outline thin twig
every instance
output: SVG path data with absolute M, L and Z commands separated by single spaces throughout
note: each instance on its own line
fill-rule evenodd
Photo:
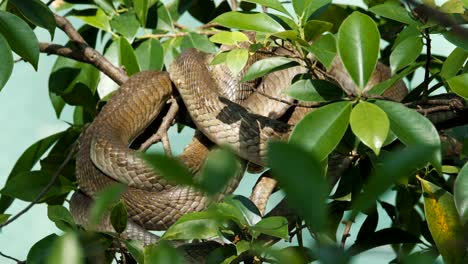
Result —
M 423 96 L 422 94 L 423 99 L 428 97 L 429 95 L 428 91 L 429 91 L 430 76 L 430 72 L 431 52 L 431 41 L 429 29 L 426 28 L 424 32 L 424 37 L 426 41 L 426 55 L 425 72 L 424 79 L 423 84 L 424 82 L 423 91 Z
M 174 38 L 183 37 L 188 35 L 193 32 L 176 32 L 178 33 L 174 33 L 154 34 L 149 34 L 139 37 L 141 39 L 146 39 L 150 38 L 155 39 L 170 38 Z M 198 34 L 210 36 L 215 34 L 219 32 L 217 31 L 213 31 L 209 30 L 211 31 L 204 31 L 194 32 Z
M 5 258 L 9 259 L 18 263 L 18 264 L 22 264 L 27 262 L 23 261 L 20 260 L 5 254 L 1 252 L 0 251 L 0 256 L 4 257 Z
M 353 222 L 348 220 L 346 221 L 341 222 L 346 225 L 345 226 L 342 237 L 341 242 L 341 246 L 344 250 L 345 247 L 345 244 L 348 237 L 350 237 L 350 232 Z
M 51 179 L 48 183 L 35 198 L 31 203 L 18 213 L 12 217 L 7 221 L 4 223 L 0 225 L 0 229 L 8 225 L 13 222 L 28 211 L 43 198 L 43 197 L 54 185 L 60 174 L 68 163 L 71 160 L 75 153 L 77 149 L 77 142 L 75 142 L 72 147 L 70 151 L 65 159 L 54 174 Z

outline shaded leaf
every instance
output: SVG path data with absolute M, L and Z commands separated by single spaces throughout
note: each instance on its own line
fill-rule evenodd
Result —
M 309 20 L 304 26 L 305 41 L 309 41 L 313 40 L 325 32 L 330 31 L 333 26 L 333 24 L 325 21 L 315 20 Z
M 452 31 L 447 31 L 443 33 L 442 34 L 446 40 L 447 40 L 456 46 L 463 49 L 463 50 L 468 51 L 468 39 L 457 33 Z
M 268 58 L 257 61 L 250 66 L 247 71 L 243 77 L 241 81 L 249 81 L 265 75 L 269 73 L 281 70 L 299 65 L 299 63 L 295 61 L 285 57 L 271 57 L 273 58 Z
M 12 214 L 0 214 L 0 225 L 5 223 L 7 220 L 8 222 L 8 220 L 11 215 Z
M 282 142 L 270 142 L 268 146 L 268 165 L 272 170 L 273 176 L 278 180 L 281 187 L 286 193 L 290 205 L 311 227 L 315 232 L 319 232 L 323 231 L 326 224 L 326 207 L 325 200 L 330 192 L 324 175 L 324 171 L 319 160 L 299 146 Z
M 254 237 L 255 237 L 261 234 L 264 234 L 272 236 L 281 238 L 286 240 L 289 239 L 288 221 L 285 217 L 277 216 L 271 216 L 273 217 L 268 217 L 263 219 L 259 222 L 250 228 L 258 234 L 254 235 Z
M 114 16 L 110 21 L 110 26 L 117 32 L 128 39 L 130 39 L 134 37 L 137 32 L 139 28 L 139 24 L 137 18 L 136 20 L 135 12 L 131 11 L 118 15 Z
M 208 53 L 215 53 L 216 51 L 216 47 L 207 37 L 207 36 L 192 32 L 189 32 L 188 35 L 184 36 L 181 43 L 181 50 L 183 51 L 189 48 L 195 48 L 201 51 Z
M 327 157 L 338 144 L 343 136 L 348 126 L 350 113 L 351 113 L 351 104 L 348 102 L 337 102 L 322 107 L 306 115 L 295 127 L 290 136 L 289 142 L 301 145 L 304 148 L 312 153 L 315 158 L 321 161 Z
M 11 75 L 13 68 L 14 64 L 12 52 L 9 45 L 8 44 L 7 40 L 0 34 L 0 57 L 3 58 L 1 63 L 0 66 L 0 91 L 2 90 Z
M 171 226 L 167 229 L 162 238 L 170 240 L 199 239 L 208 239 L 216 237 L 218 234 L 219 224 L 218 215 L 210 211 L 204 211 L 202 212 L 198 212 L 187 214 L 181 217 Z
M 113 227 L 116 232 L 120 234 L 121 233 L 125 230 L 127 226 L 128 216 L 126 208 L 123 202 L 118 202 L 114 207 L 111 212 L 110 216 L 110 220 Z
M 455 179 L 454 190 L 455 205 L 462 220 L 462 223 L 466 225 L 468 222 L 468 163 L 465 163 L 465 164 L 461 170 L 456 180 Z
M 307 21 L 312 14 L 321 8 L 331 3 L 331 0 L 294 0 L 296 1 L 292 1 L 293 7 L 298 17 L 300 18 L 303 23 Z
M 330 34 L 326 34 L 313 43 L 308 47 L 305 48 L 310 52 L 325 66 L 327 70 L 329 70 L 336 55 L 336 41 L 334 36 Z
M 37 242 L 31 247 L 28 253 L 26 261 L 29 264 L 43 264 L 47 263 L 47 259 L 49 255 L 52 250 L 56 240 L 60 237 L 55 234 L 50 234 Z
M 133 48 L 126 38 L 120 36 L 119 41 L 119 64 L 125 67 L 126 72 L 130 76 L 140 71 L 140 68 L 134 51 Z
M 429 229 L 438 249 L 444 260 L 448 263 L 465 263 L 468 259 L 468 255 L 465 248 L 463 240 L 463 228 L 458 215 L 452 195 L 446 191 L 428 181 L 419 178 L 423 192 L 424 204 L 424 210 Z
M 159 173 L 165 178 L 171 182 L 176 183 L 180 185 L 194 185 L 193 175 L 188 169 L 180 160 L 165 155 L 163 154 L 156 153 L 152 154 L 146 154 L 142 157 Z
M 356 11 L 346 18 L 340 27 L 338 34 L 338 50 L 342 61 L 347 71 L 357 86 L 361 89 L 365 87 L 376 66 L 380 47 L 380 34 L 374 21 L 368 16 Z
M 448 80 L 447 81 L 449 85 L 453 92 L 454 92 L 460 96 L 465 97 L 463 98 L 468 99 L 468 73 L 466 73 L 453 77 Z
M 60 205 L 49 205 L 47 209 L 47 214 L 49 219 L 54 222 L 56 226 L 60 229 L 64 231 L 70 231 L 76 228 L 76 225 L 74 220 L 71 214 L 70 213 L 64 206 Z
M 379 155 L 380 149 L 387 137 L 389 130 L 390 123 L 385 112 L 374 104 L 368 103 L 364 101 L 360 101 L 353 109 L 350 116 L 350 126 L 353 132 L 365 145 L 369 147 L 374 151 L 376 155 Z
M 344 96 L 343 90 L 336 85 L 328 81 L 308 78 L 304 79 L 301 79 L 293 83 L 289 88 L 284 91 L 284 93 L 294 98 L 302 101 L 317 102 L 322 102 L 340 99 Z
M 215 205 L 214 208 L 219 215 L 224 219 L 232 220 L 240 226 L 240 227 L 253 226 L 261 220 L 260 212 L 259 212 L 257 207 L 253 204 L 251 200 L 245 197 L 241 196 L 234 196 L 233 198 L 229 197 L 226 197 L 223 202 Z
M 101 191 L 96 194 L 96 198 L 94 199 L 94 203 L 91 207 L 89 215 L 90 222 L 93 227 L 102 221 L 104 215 L 108 213 L 110 208 L 120 199 L 122 193 L 126 190 L 127 186 L 119 183 L 115 183 L 107 187 Z
M 347 251 L 352 255 L 356 255 L 367 250 L 384 245 L 396 244 L 405 243 L 419 243 L 421 242 L 419 238 L 413 235 L 408 232 L 398 228 L 385 228 L 367 236 L 364 240 L 357 240 Z
M 284 29 L 281 25 L 272 18 L 267 15 L 263 13 L 246 13 L 234 11 L 226 12 L 215 18 L 212 22 L 217 23 L 223 26 L 230 28 L 236 28 L 242 30 L 251 30 L 260 32 L 273 33 L 283 31 Z
M 39 26 L 48 30 L 50 34 L 53 40 L 56 24 L 54 15 L 50 9 L 42 2 L 39 0 L 30 0 L 26 1 L 22 0 L 9 0 L 8 2 L 12 4 L 31 22 L 35 25 Z
M 155 39 L 148 39 L 140 44 L 135 50 L 136 57 L 138 58 L 138 62 L 141 70 L 155 70 L 159 71 L 163 69 L 164 63 L 163 59 L 164 55 L 164 51 L 162 46 L 159 40 Z
M 36 71 L 37 69 L 39 57 L 39 48 L 38 41 L 34 33 L 28 24 L 18 17 L 10 13 L 0 10 L 0 33 L 6 40 L 13 51 L 33 66 Z M 7 61 L 8 63 L 8 54 L 6 54 Z
M 241 166 L 233 153 L 225 149 L 216 149 L 209 153 L 201 170 L 201 174 L 200 181 L 198 185 L 200 189 L 209 194 L 214 195 L 222 191 L 224 188 L 232 178 L 237 176 L 240 172 Z
M 144 263 L 154 263 L 175 264 L 181 264 L 186 263 L 184 259 L 177 250 L 166 241 L 163 240 L 158 243 L 147 246 L 144 251 Z
M 419 36 L 415 37 L 411 37 L 407 38 L 397 45 L 393 50 L 390 56 L 390 62 L 391 70 L 393 73 L 401 69 L 414 62 L 418 58 L 421 53 L 423 47 L 423 43 L 420 37 Z
M 79 264 L 84 263 L 83 253 L 80 245 L 78 239 L 74 233 L 67 233 L 62 236 L 56 239 L 53 244 L 51 248 L 47 263 L 54 264 L 61 264 L 65 263 L 70 264 Z
M 131 255 L 137 262 L 141 264 L 144 263 L 144 245 L 142 241 L 136 240 L 127 240 L 124 242 L 127 249 Z

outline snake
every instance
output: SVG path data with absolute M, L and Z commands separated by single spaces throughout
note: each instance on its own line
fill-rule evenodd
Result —
M 270 140 L 287 140 L 296 122 L 312 109 L 304 107 L 295 107 L 287 122 L 277 120 L 293 105 L 294 99 L 287 96 L 282 91 L 289 86 L 296 75 L 307 72 L 305 66 L 301 65 L 274 72 L 251 82 L 241 82 L 248 66 L 261 59 L 273 56 L 280 56 L 290 51 L 276 47 L 269 55 L 253 54 L 240 74 L 233 75 L 225 64 L 210 65 L 214 55 L 194 49 L 187 49 L 172 63 L 167 72 L 145 71 L 131 76 L 110 99 L 93 121 L 82 133 L 78 142 L 78 151 L 76 159 L 76 174 L 80 191 L 75 192 L 70 203 L 70 211 L 77 222 L 85 226 L 89 224 L 88 211 L 93 198 L 101 191 L 117 182 L 128 186 L 121 196 L 128 212 L 129 220 L 123 236 L 142 241 L 146 244 L 154 243 L 159 238 L 146 230 L 165 230 L 186 214 L 203 210 L 212 203 L 218 201 L 235 190 L 244 173 L 246 161 L 263 167 L 267 158 L 267 145 Z M 228 145 L 241 159 L 239 172 L 230 181 L 221 193 L 212 199 L 193 187 L 176 185 L 168 181 L 156 172 L 142 157 L 138 151 L 130 148 L 131 143 L 158 117 L 168 100 L 175 94 L 179 94 L 197 130 L 192 141 L 177 158 L 195 175 L 199 172 L 208 153 L 215 145 Z M 337 57 L 329 71 L 336 83 L 352 90 L 354 85 Z M 378 63 L 368 86 L 378 83 L 390 77 L 388 66 Z M 405 85 L 400 81 L 386 92 L 395 100 L 401 100 L 407 93 Z M 104 225 L 109 229 L 109 219 L 104 219 Z

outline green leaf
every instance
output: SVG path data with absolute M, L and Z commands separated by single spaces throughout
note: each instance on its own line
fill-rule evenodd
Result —
M 295 127 L 290 136 L 289 142 L 301 145 L 304 148 L 312 153 L 317 160 L 323 160 L 331 153 L 338 144 L 343 136 L 348 126 L 351 109 L 351 104 L 348 102 L 337 102 L 322 107 L 306 115 Z
M 340 99 L 344 96 L 343 90 L 339 87 L 332 83 L 328 81 L 309 78 L 306 77 L 306 79 L 301 79 L 293 83 L 289 88 L 283 92 L 293 98 L 303 101 L 314 102 L 322 102 Z
M 439 135 L 433 124 L 426 118 L 414 110 L 410 109 L 399 103 L 377 100 L 376 104 L 385 111 L 390 121 L 390 129 L 405 145 L 409 146 L 413 145 L 422 146 L 433 151 L 430 161 L 437 171 L 441 172 L 441 145 Z
M 277 71 L 285 69 L 299 65 L 299 63 L 291 59 L 284 57 L 271 57 L 273 58 L 268 58 L 257 61 L 250 66 L 247 71 L 243 77 L 241 81 L 250 81 L 275 71 Z
M 222 31 L 218 33 L 217 33 L 208 39 L 214 43 L 217 43 L 227 45 L 235 45 L 240 42 L 249 41 L 248 37 L 247 37 L 244 33 L 235 31 L 235 32 L 226 31 Z
M 333 27 L 333 24 L 325 21 L 315 20 L 310 20 L 304 25 L 304 29 L 305 39 L 306 41 L 310 41 L 313 40 L 329 30 Z
M 25 172 L 21 172 L 17 174 L 11 179 L 7 183 L 1 191 L 2 195 L 5 195 L 16 198 L 26 201 L 33 201 L 51 181 L 53 175 L 46 173 L 42 171 L 27 171 Z M 51 189 L 47 192 L 43 199 L 48 197 L 61 195 L 65 194 L 76 188 L 71 181 L 61 176 L 53 185 Z
M 205 211 L 201 212 L 198 212 L 187 214 L 178 219 L 176 223 L 169 227 L 162 237 L 164 239 L 173 240 L 196 239 L 209 239 L 218 236 L 219 222 L 217 218 L 217 215 L 210 211 Z
M 289 16 L 291 16 L 280 1 L 276 0 L 245 0 L 241 2 L 247 2 L 254 3 L 268 7 L 276 10 L 288 15 Z
M 55 134 L 51 135 L 36 142 L 26 149 L 16 162 L 13 168 L 8 177 L 6 184 L 12 179 L 14 179 L 18 174 L 23 173 L 29 172 L 33 167 L 39 160 L 48 149 L 60 138 L 66 133 L 64 132 L 60 132 Z M 8 196 L 2 195 L 0 202 L 0 213 L 3 213 L 12 204 L 13 198 Z
M 423 192 L 424 202 L 424 209 L 426 218 L 430 232 L 436 244 L 438 250 L 446 263 L 466 263 L 468 256 L 463 240 L 463 228 L 459 218 L 453 198 L 453 196 L 448 192 L 433 184 L 428 181 L 419 178 Z
M 124 242 L 127 249 L 131 255 L 137 262 L 138 263 L 143 264 L 144 262 L 144 245 L 142 241 L 136 240 L 127 240 Z
M 55 242 L 55 241 L 60 237 L 55 234 L 50 234 L 34 244 L 30 249 L 27 256 L 26 262 L 29 264 L 42 264 L 47 263 L 47 257 L 48 259 L 50 253 L 53 249 Z
M 313 43 L 308 47 L 306 47 L 306 50 L 310 52 L 325 66 L 327 70 L 329 70 L 336 55 L 336 41 L 334 36 L 330 34 L 326 34 Z
M 397 2 L 393 2 L 389 1 L 389 2 L 371 7 L 369 10 L 370 11 L 375 14 L 379 16 L 391 19 L 402 23 L 409 24 L 414 24 L 417 22 L 416 21 L 412 19 L 408 12 L 401 4 Z
M 270 142 L 268 146 L 268 166 L 272 168 L 273 175 L 279 182 L 286 194 L 290 205 L 311 227 L 316 232 L 326 231 L 324 229 L 326 223 L 326 206 L 325 201 L 329 193 L 329 188 L 324 175 L 324 171 L 319 160 L 299 146 L 282 142 Z
M 414 62 L 418 58 L 421 53 L 423 46 L 422 42 L 421 37 L 417 36 L 418 37 L 411 37 L 407 38 L 397 45 L 393 50 L 390 56 L 390 63 L 392 74 L 399 70 Z
M 127 40 L 126 38 L 120 36 L 119 41 L 119 64 L 125 67 L 126 72 L 130 76 L 140 71 L 140 70 L 136 56 L 132 46 L 131 45 Z
M 293 2 L 292 0 L 293 6 L 293 7 L 297 15 L 303 23 L 306 22 L 313 13 L 323 7 L 331 3 L 331 0 L 294 0 Z
M 104 11 L 101 9 L 90 8 L 90 9 L 77 10 L 73 10 L 68 13 L 67 12 L 67 16 L 73 16 L 81 20 L 85 23 L 89 25 L 97 28 L 107 32 L 111 32 L 111 28 L 110 26 L 109 19 L 106 15 Z
M 281 238 L 287 240 L 289 239 L 288 221 L 285 217 L 279 216 L 271 216 L 273 217 L 268 217 L 263 219 L 252 227 L 252 229 L 257 234 L 253 236 L 256 237 L 260 234 L 264 234 L 272 236 Z
M 126 208 L 123 202 L 120 202 L 116 205 L 115 205 L 111 212 L 110 216 L 110 220 L 112 225 L 116 232 L 120 234 L 121 233 L 125 230 L 127 226 L 128 216 Z
M 234 49 L 230 51 L 229 51 L 226 56 L 226 62 L 228 67 L 234 76 L 240 73 L 241 70 L 243 69 L 247 62 L 249 56 L 248 51 L 247 49 Z
M 426 164 L 430 158 L 432 149 L 430 147 L 417 145 L 412 145 L 402 150 L 389 153 L 381 156 L 376 165 L 375 174 L 370 177 L 369 178 L 364 188 L 364 192 L 357 196 L 357 198 L 353 200 L 353 207 L 354 209 L 350 218 L 353 219 L 359 212 L 363 212 L 368 208 L 374 205 L 379 196 L 387 190 L 393 184 L 404 179 L 405 179 L 418 169 Z
M 123 192 L 126 190 L 127 186 L 120 183 L 115 183 L 98 192 L 95 199 L 94 198 L 94 203 L 91 208 L 89 217 L 91 225 L 94 226 L 101 222 L 105 214 L 109 212 L 109 210 L 120 198 Z
M 47 263 L 52 264 L 61 264 L 65 263 L 70 264 L 80 264 L 84 263 L 83 253 L 80 245 L 78 239 L 74 233 L 67 233 L 55 240 L 51 249 L 50 252 Z
M 260 213 L 257 207 L 253 204 L 251 200 L 245 197 L 241 196 L 236 196 L 232 197 L 226 197 L 223 202 L 215 205 L 214 208 L 219 215 L 224 219 L 232 220 L 236 223 L 241 227 L 249 226 L 249 227 L 253 226 L 261 220 Z
M 2 62 L 0 65 L 0 91 L 2 90 L 11 75 L 13 68 L 14 64 L 12 52 L 9 45 L 8 44 L 7 40 L 0 34 L 0 57 L 3 58 Z
M 455 179 L 454 190 L 454 197 L 455 205 L 457 209 L 463 224 L 468 224 L 468 163 L 465 163 L 465 164 L 461 170 L 456 180 Z
M 374 21 L 366 15 L 356 11 L 345 19 L 339 29 L 338 34 L 338 50 L 344 66 L 357 86 L 361 89 L 365 87 L 376 66 L 380 47 L 380 34 Z
M 461 0 L 449 0 L 445 2 L 444 2 L 440 8 L 439 7 L 439 11 L 450 14 L 463 14 L 465 11 L 465 9 Z
M 159 40 L 155 39 L 148 39 L 140 44 L 135 50 L 136 57 L 138 58 L 139 65 L 141 70 L 155 70 L 159 71 L 163 69 L 164 63 L 163 59 L 164 55 L 164 51 L 162 46 Z
M 149 1 L 147 0 L 134 0 L 133 3 L 136 14 L 139 20 L 141 25 L 144 26 L 146 25 L 147 16 L 149 7 Z
M 214 195 L 222 191 L 229 181 L 240 173 L 241 166 L 233 153 L 226 149 L 217 149 L 210 152 L 207 157 L 201 171 L 200 183 L 198 185 L 203 191 L 211 195 Z
M 192 32 L 189 32 L 188 35 L 184 36 L 181 43 L 181 51 L 185 50 L 189 48 L 195 48 L 201 51 L 208 53 L 215 53 L 216 51 L 216 47 L 207 37 L 207 36 Z
M 444 62 L 441 69 L 440 76 L 447 80 L 455 76 L 465 63 L 467 58 L 468 58 L 468 51 L 466 51 L 460 48 L 455 48 L 447 58 Z
M 0 34 L 7 40 L 9 45 L 13 51 L 27 61 L 37 70 L 38 63 L 39 57 L 39 48 L 38 41 L 34 33 L 27 23 L 18 17 L 10 13 L 4 11 L 0 11 Z M 8 60 L 8 54 L 7 56 L 7 62 Z
M 161 241 L 157 244 L 152 244 L 145 248 L 144 253 L 144 263 L 154 263 L 175 264 L 182 264 L 187 263 L 178 251 L 166 241 Z
M 369 147 L 374 151 L 376 155 L 379 155 L 380 149 L 388 135 L 390 123 L 385 112 L 374 104 L 368 103 L 364 101 L 360 101 L 353 109 L 350 116 L 350 126 L 353 132 L 365 145 Z
M 14 5 L 29 21 L 35 25 L 39 26 L 48 30 L 50 34 L 53 40 L 56 24 L 54 15 L 50 9 L 42 2 L 39 0 L 30 0 L 26 1 L 22 0 L 9 0 L 8 2 Z
M 187 185 L 192 186 L 195 184 L 194 182 L 192 173 L 189 170 L 181 161 L 175 158 L 167 156 L 163 154 L 157 153 L 152 154 L 146 154 L 142 157 L 159 173 L 165 178 L 171 182 L 176 183 L 180 185 Z
M 12 214 L 0 214 L 0 225 L 5 223 L 7 220 L 8 222 L 8 220 L 11 215 Z
M 47 209 L 47 214 L 49 219 L 54 222 L 56 226 L 60 229 L 64 231 L 70 231 L 77 228 L 74 220 L 68 209 L 61 205 L 49 205 Z
M 462 35 L 452 31 L 447 31 L 443 33 L 442 34 L 446 40 L 447 40 L 456 46 L 465 50 L 466 51 L 468 51 L 468 39 L 467 39 L 463 36 Z
M 463 98 L 468 99 L 468 73 L 466 73 L 450 78 L 447 82 L 452 90 L 454 92 L 460 96 L 465 97 Z
M 284 31 L 283 27 L 271 17 L 263 13 L 246 13 L 234 11 L 226 12 L 215 18 L 212 22 L 217 23 L 223 26 L 230 28 L 236 28 L 242 30 L 251 30 L 259 32 L 273 33 L 277 32 Z
M 210 65 L 216 65 L 221 63 L 225 63 L 227 58 L 228 52 L 222 52 L 218 54 L 211 60 Z
M 117 32 L 128 39 L 130 39 L 134 37 L 137 32 L 139 28 L 139 23 L 137 19 L 136 20 L 135 12 L 131 11 L 118 15 L 114 16 L 110 22 L 110 26 Z

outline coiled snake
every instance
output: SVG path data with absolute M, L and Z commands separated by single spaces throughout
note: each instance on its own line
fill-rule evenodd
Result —
M 79 141 L 79 151 L 77 157 L 77 173 L 80 189 L 85 195 L 77 193 L 72 197 L 71 210 L 78 223 L 87 224 L 87 207 L 91 200 L 85 196 L 93 197 L 99 191 L 117 181 L 124 183 L 129 186 L 122 197 L 128 211 L 130 220 L 126 231 L 132 238 L 142 240 L 149 244 L 157 238 L 144 230 L 157 230 L 166 229 L 181 216 L 187 213 L 201 210 L 207 207 L 209 200 L 195 189 L 188 187 L 171 185 L 156 173 L 129 145 L 157 116 L 172 94 L 174 85 L 181 97 L 194 123 L 204 136 L 198 134 L 179 158 L 194 174 L 198 171 L 209 150 L 210 140 L 216 144 L 229 144 L 241 158 L 259 165 L 265 164 L 267 140 L 273 139 L 287 139 L 292 125 L 275 120 L 291 106 L 287 104 L 267 98 L 256 92 L 249 92 L 256 83 L 241 83 L 239 76 L 232 77 L 224 65 L 209 65 L 213 56 L 190 48 L 182 54 L 170 67 L 169 72 L 143 72 L 136 74 L 124 83 L 82 135 Z M 291 102 L 293 100 L 282 94 L 281 90 L 289 86 L 294 75 L 305 72 L 303 65 L 290 68 L 275 72 L 263 77 L 256 89 L 265 94 Z M 375 84 L 389 77 L 388 67 L 379 64 L 371 81 Z M 350 83 L 341 67 L 335 66 L 331 72 L 338 83 L 349 87 Z M 400 83 L 389 91 L 394 93 L 393 98 L 401 99 L 407 91 L 404 85 Z M 237 187 L 243 172 L 230 181 L 223 194 L 230 193 Z M 308 109 L 298 108 L 291 117 L 303 115 Z M 266 56 L 256 55 L 249 58 L 248 65 Z M 279 54 L 285 51 L 278 48 L 275 52 Z M 232 90 L 240 88 L 241 92 L 233 93 Z M 335 64 L 340 65 L 339 60 Z

